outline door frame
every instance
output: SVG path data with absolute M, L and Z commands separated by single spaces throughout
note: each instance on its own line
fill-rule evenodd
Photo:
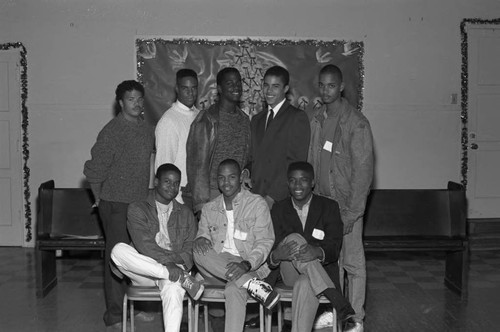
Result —
M 19 56 L 18 64 L 20 68 L 19 74 L 21 103 L 21 138 L 22 152 L 23 186 L 24 204 L 23 208 L 24 222 L 24 236 L 23 247 L 32 246 L 33 235 L 32 230 L 32 215 L 30 198 L 31 196 L 29 179 L 30 181 L 30 170 L 28 166 L 29 155 L 28 124 L 28 109 L 27 105 L 28 93 L 27 57 L 27 51 L 25 46 L 20 42 L 15 42 L 11 43 L 4 43 L 0 44 L 0 51 L 18 50 Z
M 484 28 L 490 26 L 497 28 L 500 24 L 500 18 L 491 20 L 472 18 L 463 19 L 460 25 L 461 37 L 461 56 L 462 60 L 461 69 L 461 120 L 462 124 L 461 137 L 461 146 L 462 150 L 461 157 L 461 182 L 465 189 L 467 188 L 468 180 L 467 176 L 468 172 L 468 147 L 469 143 L 468 120 L 468 113 L 469 95 L 468 87 L 469 83 L 468 78 L 468 30 L 475 28 Z

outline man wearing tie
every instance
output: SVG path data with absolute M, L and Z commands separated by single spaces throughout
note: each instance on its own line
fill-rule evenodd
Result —
M 259 194 L 264 197 L 270 208 L 274 203 L 288 197 L 287 177 L 286 173 L 289 164 L 296 161 L 306 161 L 310 137 L 310 128 L 306 113 L 291 105 L 286 99 L 286 94 L 289 89 L 289 73 L 284 67 L 274 66 L 267 70 L 264 76 L 263 93 L 268 106 L 267 111 L 263 111 L 253 117 L 251 121 L 251 135 L 252 139 L 251 162 L 247 167 L 250 172 L 251 180 L 245 180 L 246 184 L 251 187 L 253 192 Z

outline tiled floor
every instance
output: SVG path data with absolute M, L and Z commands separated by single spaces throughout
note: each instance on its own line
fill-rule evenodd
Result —
M 500 251 L 471 253 L 471 263 L 469 275 L 469 294 L 468 301 L 464 301 L 443 286 L 444 260 L 442 254 L 433 254 L 369 253 L 367 265 L 368 280 L 365 331 L 500 331 Z M 44 299 L 37 299 L 35 295 L 35 266 L 33 249 L 0 247 L 0 332 L 48 331 L 55 332 L 104 331 L 102 316 L 104 305 L 102 285 L 102 261 L 96 256 L 91 257 L 79 256 L 59 259 L 57 263 L 58 275 L 58 284 Z M 154 323 L 139 323 L 135 331 L 162 331 L 162 320 L 158 309 Z

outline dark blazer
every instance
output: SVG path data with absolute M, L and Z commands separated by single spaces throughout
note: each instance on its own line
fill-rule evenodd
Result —
M 265 126 L 267 115 L 267 111 L 262 111 L 253 117 L 251 121 L 251 164 L 250 168 L 253 187 L 252 191 L 263 196 L 270 195 L 276 202 L 288 197 L 287 177 L 286 173 L 289 164 L 296 161 L 306 161 L 307 159 L 310 137 L 310 126 L 308 118 L 305 112 L 294 107 L 286 100 L 266 131 Z
M 271 212 L 275 235 L 275 243 L 272 250 L 287 236 L 293 233 L 297 233 L 303 236 L 309 244 L 321 247 L 325 254 L 325 260 L 322 265 L 338 289 L 340 289 L 338 260 L 342 244 L 343 234 L 343 224 L 341 220 L 339 206 L 336 201 L 321 196 L 313 195 L 310 205 L 304 231 L 298 214 L 293 206 L 292 199 L 288 198 L 273 205 Z M 273 270 L 267 280 L 273 284 L 279 276 L 279 268 Z M 313 233 L 314 229 L 323 231 L 325 237 L 321 240 L 313 237 Z

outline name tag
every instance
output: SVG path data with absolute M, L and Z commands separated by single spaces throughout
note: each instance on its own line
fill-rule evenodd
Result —
M 323 231 L 319 229 L 317 229 L 315 228 L 312 233 L 312 236 L 317 239 L 319 240 L 323 240 L 325 235 Z
M 247 236 L 247 232 L 239 231 L 241 230 L 236 229 L 234 232 L 234 236 L 232 236 L 236 239 L 241 240 L 246 240 Z
M 323 149 L 329 152 L 332 152 L 332 148 L 333 146 L 332 142 L 328 141 L 326 141 L 323 147 Z

